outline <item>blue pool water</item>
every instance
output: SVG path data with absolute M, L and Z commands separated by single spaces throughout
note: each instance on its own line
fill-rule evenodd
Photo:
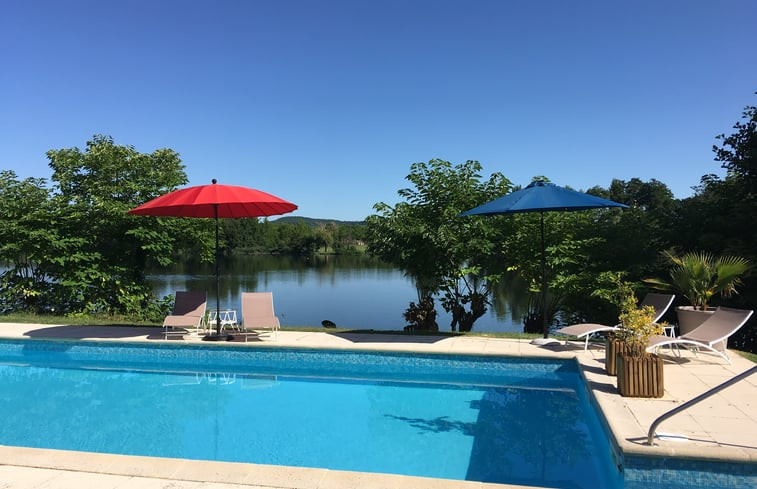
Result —
M 574 361 L 508 359 L 470 356 L 430 355 L 211 346 L 150 345 L 28 340 L 0 340 L 0 411 L 0 444 L 72 450 L 300 466 L 566 488 L 622 487 L 622 478 L 612 461 L 607 439 L 587 399 Z

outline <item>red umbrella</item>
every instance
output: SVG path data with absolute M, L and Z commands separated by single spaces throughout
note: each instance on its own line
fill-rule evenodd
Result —
M 156 198 L 128 211 L 128 214 L 165 217 L 183 217 L 214 218 L 216 222 L 216 267 L 217 309 L 220 309 L 219 236 L 218 218 L 251 218 L 283 214 L 296 210 L 298 206 L 273 195 L 246 187 L 218 184 L 214 178 L 212 184 L 190 187 L 174 191 Z M 220 338 L 221 329 L 220 314 L 217 315 L 216 339 Z

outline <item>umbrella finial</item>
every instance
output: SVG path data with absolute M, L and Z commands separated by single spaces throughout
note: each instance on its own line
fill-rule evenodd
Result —
M 217 181 L 214 177 L 212 180 L 212 184 L 217 184 Z

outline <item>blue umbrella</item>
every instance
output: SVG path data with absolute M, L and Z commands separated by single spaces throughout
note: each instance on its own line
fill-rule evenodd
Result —
M 541 286 L 543 312 L 542 317 L 544 338 L 548 337 L 549 327 L 548 329 L 546 298 L 546 269 L 544 223 L 544 212 L 551 211 L 576 211 L 600 208 L 615 207 L 627 208 L 627 205 L 619 203 L 562 187 L 540 180 L 536 180 L 525 188 L 511 193 L 465 212 L 460 216 L 483 215 L 497 215 L 532 212 L 541 212 L 541 270 L 542 288 Z

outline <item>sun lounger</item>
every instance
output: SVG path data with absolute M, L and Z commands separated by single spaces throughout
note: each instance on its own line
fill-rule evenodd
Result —
M 554 332 L 558 334 L 583 338 L 585 342 L 584 349 L 588 349 L 589 340 L 596 334 L 607 333 L 618 330 L 620 325 L 611 326 L 591 323 L 583 323 L 560 328 Z M 655 310 L 654 322 L 658 322 L 668 309 L 672 303 L 675 296 L 671 294 L 648 293 L 640 303 L 640 307 L 648 306 L 652 306 Z M 565 340 L 565 344 L 568 345 L 568 340 Z
M 242 330 L 239 334 L 244 335 L 246 342 L 249 335 L 260 335 L 260 330 L 270 330 L 275 340 L 277 337 L 277 332 L 280 327 L 280 323 L 274 312 L 272 292 L 244 292 L 242 295 Z
M 183 335 L 187 333 L 189 329 L 194 328 L 195 332 L 199 333 L 201 329 L 205 313 L 207 298 L 206 292 L 188 291 L 177 291 L 174 305 L 172 313 L 165 318 L 163 325 L 165 339 L 172 335 Z
M 661 335 L 650 338 L 647 352 L 656 352 L 660 347 L 668 345 L 685 347 L 693 350 L 696 356 L 699 349 L 706 349 L 718 355 L 731 364 L 725 346 L 725 341 L 745 324 L 754 311 L 750 310 L 733 309 L 720 307 L 698 327 L 686 334 L 675 338 Z

